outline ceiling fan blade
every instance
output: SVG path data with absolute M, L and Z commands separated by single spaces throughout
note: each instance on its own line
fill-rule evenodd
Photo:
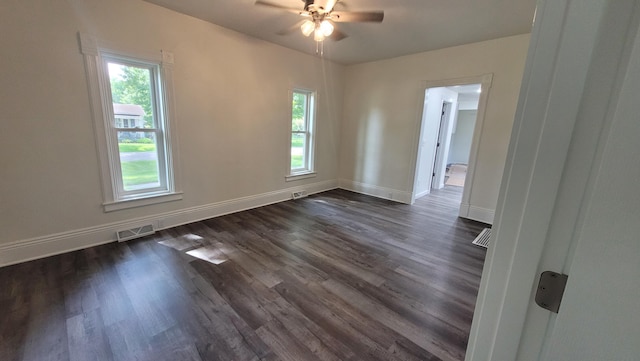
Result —
M 296 9 L 285 7 L 281 5 L 261 0 L 257 0 L 254 5 L 257 5 L 274 8 L 275 9 L 286 11 L 291 13 L 298 14 L 306 13 L 306 12 Z
M 339 0 L 327 0 L 326 2 L 324 11 L 327 13 L 331 12 L 338 1 Z
M 384 18 L 384 11 L 373 11 L 355 12 L 333 11 L 331 14 L 331 20 L 335 22 L 382 22 Z
M 296 31 L 296 30 L 300 31 L 300 28 L 303 22 L 307 20 L 302 20 L 300 21 L 288 28 L 281 30 L 276 33 L 278 35 L 288 35 Z
M 336 0 L 336 2 L 333 8 L 334 9 L 340 8 L 344 11 L 348 11 L 350 7 L 350 6 L 343 1 L 338 1 Z
M 331 40 L 335 41 L 339 41 L 349 36 L 335 27 L 332 33 L 329 37 Z

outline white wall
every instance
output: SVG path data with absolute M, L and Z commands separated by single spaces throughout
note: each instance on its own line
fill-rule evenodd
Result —
M 473 135 L 474 128 L 477 114 L 477 110 L 460 110 L 458 113 L 455 131 L 452 135 L 451 140 L 451 145 L 447 164 L 455 163 L 468 164 L 469 156 Z
M 470 206 L 487 213 L 493 213 L 495 207 L 523 71 L 529 35 L 515 36 L 363 64 L 348 66 L 346 72 L 344 110 L 342 123 L 340 167 L 340 185 L 378 195 L 390 195 L 395 199 L 408 201 L 413 187 L 413 170 L 417 151 L 420 115 L 424 82 L 477 76 L 493 73 L 492 87 L 489 91 L 484 123 L 479 145 L 476 171 L 470 197 Z
M 478 207 L 493 208 L 518 91 L 528 36 L 524 35 L 347 67 L 252 38 L 139 0 L 66 0 L 4 0 L 0 5 L 0 80 L 0 249 L 0 265 L 112 241 L 117 230 L 149 222 L 162 228 L 283 200 L 294 190 L 319 191 L 341 186 L 388 198 L 406 200 L 412 188 L 424 81 L 494 74 L 479 153 L 479 168 L 471 200 Z M 184 195 L 183 200 L 107 213 L 103 212 L 99 168 L 83 61 L 78 42 L 78 31 L 127 48 L 157 51 L 164 49 L 173 52 L 175 58 L 174 79 L 179 154 Z M 288 90 L 293 86 L 317 89 L 319 106 L 317 130 L 316 177 L 287 183 Z
M 139 0 L 77 0 L 61 1 L 39 0 L 3 0 L 0 6 L 0 110 L 0 223 L 0 265 L 32 257 L 114 240 L 114 230 L 136 222 L 154 222 L 161 218 L 165 227 L 265 203 L 286 199 L 293 188 L 320 190 L 337 187 L 337 169 L 339 122 L 342 110 L 344 67 L 247 36 Z M 175 103 L 184 200 L 108 213 L 103 212 L 99 170 L 83 60 L 78 43 L 78 31 L 129 48 L 140 48 L 150 51 L 168 50 L 174 53 Z M 317 89 L 319 108 L 317 120 L 316 178 L 286 183 L 284 177 L 287 171 L 289 90 L 293 86 Z

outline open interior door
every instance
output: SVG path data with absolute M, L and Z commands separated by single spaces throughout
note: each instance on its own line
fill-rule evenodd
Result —
M 638 360 L 640 353 L 640 204 L 640 121 L 637 110 L 640 91 L 640 0 L 540 0 L 503 179 L 491 243 L 484 269 L 466 357 L 467 361 L 539 360 L 580 361 L 613 360 Z M 558 314 L 539 307 L 534 301 L 540 273 L 547 270 L 569 275 Z

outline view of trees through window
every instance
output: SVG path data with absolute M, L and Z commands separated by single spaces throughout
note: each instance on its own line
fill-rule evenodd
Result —
M 114 110 L 115 123 L 114 128 L 117 133 L 118 144 L 123 185 L 125 191 L 155 187 L 160 186 L 158 154 L 156 135 L 157 128 L 154 119 L 153 102 L 152 71 L 148 68 L 137 67 L 109 61 L 108 67 Z M 131 131 L 131 128 L 137 128 L 141 131 Z M 126 126 L 123 119 L 127 119 Z M 120 112 L 127 114 L 118 114 Z
M 292 127 L 291 150 L 291 158 L 290 162 L 291 170 L 294 170 L 304 168 L 305 164 L 305 148 L 307 124 L 306 123 L 307 99 L 308 95 L 300 92 L 293 92 L 292 109 Z

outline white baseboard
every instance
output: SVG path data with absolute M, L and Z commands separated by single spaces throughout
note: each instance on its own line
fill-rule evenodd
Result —
M 415 199 L 417 199 L 427 195 L 430 194 L 430 189 L 426 190 L 416 194 Z
M 363 194 L 407 204 L 411 204 L 411 193 L 409 192 L 383 187 L 372 185 L 344 179 L 339 179 L 339 188 Z
M 124 222 L 80 229 L 33 238 L 0 245 L 0 267 L 11 265 L 49 256 L 73 251 L 103 244 L 111 242 L 115 240 L 115 234 L 116 230 L 124 229 L 127 227 Z
M 475 206 L 468 204 L 461 204 L 460 208 L 459 217 L 465 218 L 481 222 L 488 224 L 493 224 L 495 210 Z
M 168 228 L 216 217 L 245 210 L 251 209 L 292 199 L 292 192 L 298 192 L 305 191 L 307 195 L 318 193 L 338 188 L 338 183 L 335 179 L 329 181 L 314 183 L 256 195 L 200 206 L 162 214 L 160 218 L 164 220 L 164 226 L 158 229 Z
M 305 191 L 308 195 L 338 188 L 338 180 L 324 181 L 265 193 L 169 212 L 147 216 L 125 221 L 106 224 L 28 239 L 0 245 L 0 267 L 73 251 L 116 241 L 116 231 L 133 228 L 146 224 L 152 224 L 156 230 L 164 229 L 215 217 L 292 199 L 292 193 L 298 191 Z

